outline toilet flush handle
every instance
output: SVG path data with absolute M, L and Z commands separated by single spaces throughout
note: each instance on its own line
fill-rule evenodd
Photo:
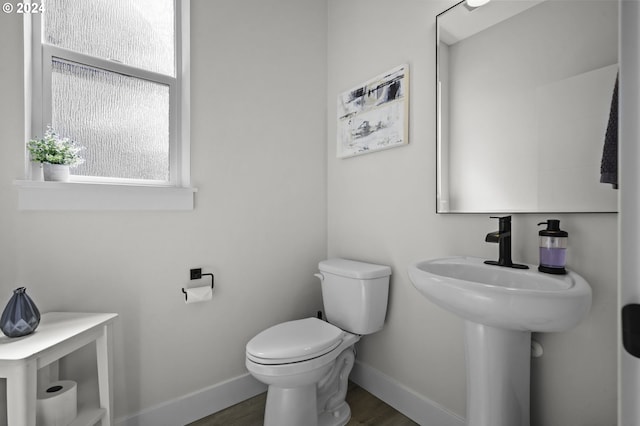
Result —
M 313 275 L 322 281 L 324 280 L 324 276 L 320 273 L 317 273 L 313 274 Z

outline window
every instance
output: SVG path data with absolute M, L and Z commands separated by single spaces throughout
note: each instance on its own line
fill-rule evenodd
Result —
M 188 0 L 44 0 L 44 13 L 24 17 L 32 35 L 25 57 L 31 59 L 28 67 L 27 103 L 31 106 L 26 127 L 27 138 L 40 137 L 49 123 L 58 134 L 72 139 L 85 148 L 80 152 L 85 162 L 71 170 L 72 182 L 135 186 L 184 187 L 189 186 L 189 158 L 188 75 L 183 74 L 188 58 Z

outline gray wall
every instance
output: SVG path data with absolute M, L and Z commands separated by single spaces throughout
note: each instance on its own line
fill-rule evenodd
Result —
M 42 311 L 66 310 L 119 312 L 120 316 L 114 331 L 116 417 L 128 415 L 246 373 L 244 347 L 248 339 L 267 326 L 290 319 L 313 315 L 321 307 L 320 288 L 312 274 L 326 254 L 326 176 L 325 159 L 326 3 L 312 0 L 229 0 L 215 1 L 193 0 L 192 5 L 192 118 L 192 183 L 198 190 L 194 212 L 17 212 L 17 195 L 11 181 L 23 178 L 23 88 L 22 19 L 17 15 L 0 14 L 0 112 L 0 155 L 6 166 L 0 170 L 0 300 L 8 299 L 12 289 L 23 284 Z M 216 273 L 214 300 L 205 304 L 185 305 L 180 289 L 188 283 L 189 268 L 199 266 Z M 63 368 L 83 382 L 92 379 L 66 363 Z
M 496 229 L 496 222 L 483 215 L 435 215 L 435 16 L 454 2 L 413 0 L 329 0 L 328 115 L 328 210 L 329 254 L 386 263 L 393 268 L 387 325 L 382 332 L 362 338 L 358 355 L 360 361 L 390 376 L 405 386 L 461 415 L 465 415 L 465 376 L 462 321 L 423 298 L 413 287 L 407 275 L 407 265 L 415 260 L 452 255 L 468 255 L 490 258 L 497 257 L 497 246 L 483 242 L 485 234 Z M 617 216 L 613 214 L 556 214 L 570 235 L 569 267 L 585 277 L 593 288 L 593 306 L 590 313 L 577 328 L 561 334 L 535 334 L 533 338 L 543 343 L 544 357 L 532 361 L 532 426 L 616 425 L 616 310 Z M 410 123 L 410 143 L 404 147 L 342 160 L 335 158 L 335 108 L 337 94 L 397 65 L 409 62 L 411 78 Z M 543 215 L 514 215 L 514 259 L 537 264 L 537 223 L 548 217 Z

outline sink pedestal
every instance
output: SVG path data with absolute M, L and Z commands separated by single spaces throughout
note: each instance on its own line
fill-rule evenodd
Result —
M 467 374 L 467 426 L 530 426 L 530 366 L 531 332 L 503 329 L 467 321 L 465 342 Z
M 533 264 L 527 269 L 517 269 L 487 265 L 482 259 L 471 257 L 452 257 L 417 262 L 408 267 L 409 275 L 416 288 L 427 298 L 441 307 L 466 320 L 467 408 L 467 426 L 530 426 L 530 372 L 531 332 L 562 332 L 576 326 L 589 310 L 591 305 L 591 288 L 581 276 L 569 270 L 565 276 L 540 273 Z

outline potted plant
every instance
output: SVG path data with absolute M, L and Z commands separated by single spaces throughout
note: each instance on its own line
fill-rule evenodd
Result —
M 78 152 L 83 148 L 79 146 L 73 141 L 66 137 L 61 137 L 55 132 L 51 126 L 47 126 L 47 129 L 42 139 L 32 139 L 27 144 L 27 148 L 30 153 L 32 161 L 42 163 L 44 167 L 44 181 L 69 181 L 69 168 L 81 164 L 84 160 L 79 156 Z

